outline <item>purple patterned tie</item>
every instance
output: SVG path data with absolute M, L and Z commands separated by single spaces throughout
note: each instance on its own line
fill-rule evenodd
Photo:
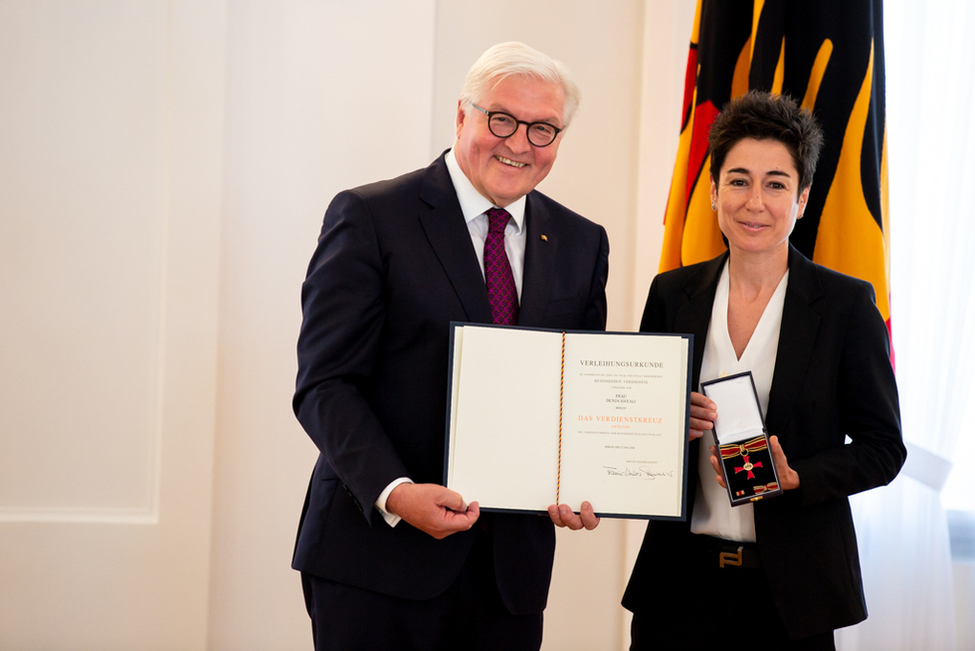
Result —
M 513 325 L 517 322 L 518 310 L 518 297 L 509 261 L 505 251 L 504 240 L 504 230 L 511 216 L 505 209 L 493 208 L 486 212 L 489 222 L 489 227 L 484 247 L 484 265 L 486 286 L 495 324 Z

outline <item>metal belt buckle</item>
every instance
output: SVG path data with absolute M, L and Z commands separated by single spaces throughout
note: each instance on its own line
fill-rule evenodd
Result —
M 726 565 L 731 566 L 741 566 L 743 562 L 742 556 L 743 546 L 739 546 L 736 553 L 724 552 L 719 553 L 719 568 L 724 568 Z

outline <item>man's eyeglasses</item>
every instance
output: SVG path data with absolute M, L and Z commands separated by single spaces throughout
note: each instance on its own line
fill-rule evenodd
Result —
M 513 135 L 521 124 L 526 125 L 527 138 L 530 144 L 537 147 L 545 147 L 551 144 L 563 129 L 558 128 L 544 122 L 527 122 L 518 120 L 513 116 L 507 113 L 498 111 L 489 111 L 477 105 L 472 103 L 474 108 L 484 113 L 488 119 L 488 126 L 491 133 L 498 138 L 507 138 Z

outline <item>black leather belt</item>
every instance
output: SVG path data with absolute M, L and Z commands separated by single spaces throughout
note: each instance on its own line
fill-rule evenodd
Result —
M 697 548 L 699 557 L 703 555 L 706 560 L 707 565 L 722 568 L 748 568 L 753 569 L 761 567 L 760 557 L 755 543 L 730 541 L 705 535 L 692 534 L 693 544 Z

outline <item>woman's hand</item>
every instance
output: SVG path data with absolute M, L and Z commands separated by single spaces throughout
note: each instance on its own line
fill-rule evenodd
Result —
M 712 466 L 716 473 L 716 477 L 715 478 L 722 488 L 727 488 L 724 478 L 722 467 L 717 455 L 718 453 L 716 447 L 712 445 L 709 447 L 710 455 L 709 459 Z
M 717 419 L 716 404 L 708 398 L 702 394 L 697 392 L 691 392 L 691 396 L 689 431 L 689 439 L 693 440 L 701 437 L 705 431 L 713 429 L 713 421 Z
M 792 490 L 800 487 L 800 481 L 798 473 L 789 466 L 787 458 L 778 440 L 777 436 L 772 435 L 769 440 L 772 456 L 778 474 L 780 487 L 784 490 Z M 715 446 L 710 446 L 710 462 L 716 473 L 716 479 L 721 486 L 726 487 L 722 469 Z
M 789 466 L 787 459 L 777 437 L 773 435 L 770 438 L 770 448 L 772 453 L 773 459 L 780 481 L 780 485 L 783 490 L 790 490 L 800 488 L 800 481 L 798 473 Z

